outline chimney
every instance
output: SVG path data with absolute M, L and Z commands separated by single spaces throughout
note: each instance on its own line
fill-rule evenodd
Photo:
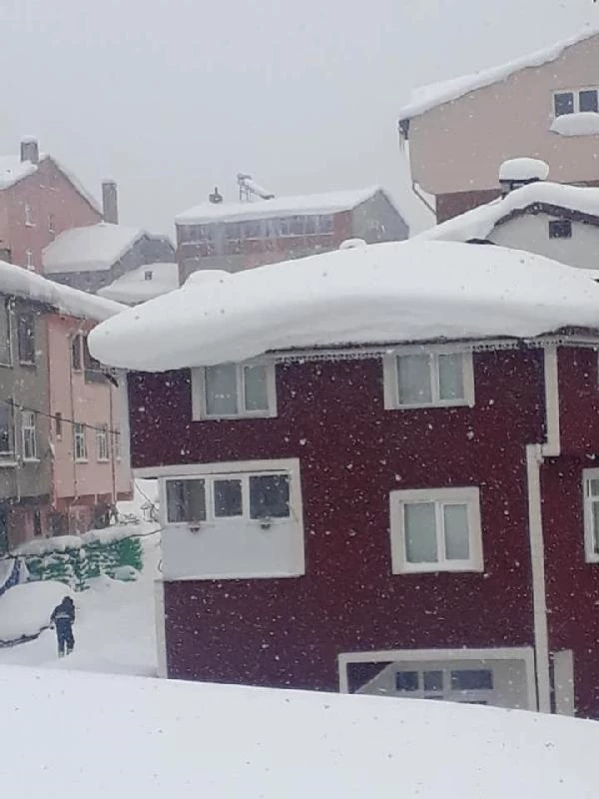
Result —
M 118 224 L 118 206 L 117 185 L 115 181 L 111 180 L 104 180 L 102 183 L 102 206 L 104 223 Z
M 33 164 L 39 164 L 39 147 L 37 139 L 33 137 L 23 137 L 20 144 L 20 158 L 22 163 L 27 161 Z

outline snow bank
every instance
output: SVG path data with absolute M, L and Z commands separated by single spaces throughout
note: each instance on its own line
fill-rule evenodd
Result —
M 599 113 L 595 112 L 579 112 L 577 113 L 561 115 L 555 118 L 550 128 L 551 131 L 560 135 L 569 137 L 576 136 L 595 135 L 599 134 Z
M 494 67 L 445 81 L 424 86 L 412 92 L 411 101 L 399 110 L 399 118 L 403 120 L 417 116 L 437 106 L 457 99 L 474 90 L 505 80 L 515 73 L 525 68 L 538 67 L 556 60 L 560 57 L 566 48 L 593 37 L 599 34 L 599 27 L 588 26 L 578 33 L 550 46 L 535 51 L 519 58 Z
M 56 283 L 20 266 L 0 261 L 0 292 L 26 298 L 47 304 L 61 313 L 79 318 L 85 318 L 102 321 L 121 311 L 126 307 L 118 303 L 66 286 Z
M 198 286 L 191 284 L 121 314 L 95 328 L 88 337 L 92 354 L 106 364 L 131 369 L 157 371 L 243 360 L 274 350 L 330 345 L 401 342 L 442 338 L 457 339 L 497 336 L 531 337 L 569 325 L 599 327 L 599 288 L 585 277 L 568 267 L 534 254 L 494 247 L 414 240 L 400 243 L 387 243 L 340 251 L 244 271 Z
M 517 189 L 509 193 L 506 197 L 478 207 L 417 234 L 410 241 L 414 242 L 430 240 L 464 242 L 474 238 L 486 238 L 498 223 L 515 211 L 522 210 L 536 204 L 552 206 L 599 217 L 599 188 L 579 187 L 554 183 L 536 182 Z
M 102 222 L 98 224 L 66 230 L 60 234 L 48 245 L 44 248 L 42 257 L 44 274 L 52 274 L 85 271 L 101 271 L 108 270 L 117 261 L 139 240 L 147 234 L 142 230 Z
M 238 221 L 281 217 L 294 215 L 329 214 L 352 209 L 371 198 L 379 192 L 383 192 L 382 187 L 372 187 L 364 189 L 333 192 L 301 196 L 280 197 L 253 202 L 242 202 L 213 204 L 206 202 L 178 215 L 175 220 L 176 224 L 199 224 L 220 221 Z M 387 195 L 389 202 L 393 204 L 391 198 Z
M 549 174 L 549 166 L 545 161 L 538 159 L 527 157 L 520 157 L 506 160 L 500 165 L 499 174 L 499 181 L 517 181 L 535 179 L 542 181 L 546 180 Z
M 63 552 L 74 549 L 79 549 L 92 542 L 108 543 L 121 540 L 136 533 L 130 525 L 121 525 L 117 524 L 106 528 L 88 531 L 80 535 L 68 535 L 34 539 L 23 544 L 14 549 L 13 553 L 18 556 L 41 556 L 55 552 Z
M 596 754 L 599 726 L 594 722 L 422 700 L 346 696 L 121 677 L 4 667 L 0 668 L 0 700 L 6 734 L 3 741 L 2 784 L 6 794 L 23 793 L 24 779 L 30 796 L 101 799 L 113 794 L 151 799 L 204 796 L 225 799 L 301 799 L 312 796 L 440 799 L 505 799 L 506 795 L 531 799 L 593 799 L 597 796 Z
M 145 265 L 126 273 L 107 286 L 98 291 L 97 295 L 126 304 L 133 304 L 140 303 L 169 292 L 179 287 L 178 263 L 153 263 Z M 146 277 L 150 272 L 151 278 Z
M 16 585 L 0 596 L 0 643 L 15 642 L 21 639 L 37 636 L 41 630 L 49 625 L 51 613 L 55 607 L 65 595 L 74 596 L 71 590 L 61 582 L 51 581 L 41 581 Z

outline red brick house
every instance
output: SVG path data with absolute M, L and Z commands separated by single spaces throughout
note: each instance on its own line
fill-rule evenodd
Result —
M 453 700 L 599 717 L 599 669 L 597 656 L 599 584 L 599 373 L 599 288 L 581 272 L 532 254 L 442 241 L 364 247 L 253 270 L 173 292 L 103 323 L 89 337 L 94 356 L 128 373 L 131 459 L 137 475 L 160 478 L 163 525 L 163 579 L 157 586 L 159 642 L 163 675 L 186 679 Z

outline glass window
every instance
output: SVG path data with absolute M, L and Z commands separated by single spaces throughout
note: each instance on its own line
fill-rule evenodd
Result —
M 438 359 L 439 385 L 439 398 L 442 400 L 464 399 L 463 358 L 461 353 L 457 354 L 439 354 Z
M 579 108 L 580 112 L 596 112 L 599 110 L 598 99 L 598 94 L 597 90 L 594 89 L 590 90 L 581 90 L 579 93 Z
M 299 236 L 303 235 L 304 231 L 304 221 L 303 217 L 299 216 L 295 216 L 290 218 L 290 230 L 291 234 L 295 236 Z
M 79 372 L 82 368 L 82 338 L 81 334 L 76 334 L 71 339 L 71 359 L 72 369 Z
M 73 427 L 74 435 L 74 443 L 75 459 L 78 461 L 83 461 L 87 460 L 87 450 L 86 429 L 84 425 L 76 422 Z
M 35 414 L 31 411 L 22 411 L 21 416 L 22 448 L 22 455 L 24 460 L 33 460 L 37 459 L 36 424 Z
M 409 563 L 435 563 L 438 559 L 435 508 L 435 503 L 405 503 L 404 508 L 404 521 L 406 558 Z
M 424 691 L 437 692 L 443 692 L 443 672 L 439 670 L 434 670 L 432 671 L 424 671 L 423 676 L 423 681 Z
M 445 544 L 445 552 L 447 560 L 468 560 L 470 555 L 469 548 L 469 539 L 468 508 L 466 504 L 447 504 L 443 506 L 443 520 Z
M 419 690 L 419 675 L 417 671 L 402 671 L 396 673 L 396 690 L 399 692 L 414 692 Z
M 206 521 L 205 481 L 201 479 L 191 479 L 187 480 L 168 480 L 166 484 L 167 516 L 168 521 L 172 523 Z
M 241 236 L 240 223 L 226 223 L 225 228 L 226 238 L 229 240 L 239 240 Z
M 55 415 L 55 432 L 57 437 L 60 438 L 62 435 L 62 423 L 63 421 L 61 412 L 57 412 Z
M 145 270 L 144 275 L 144 280 L 147 281 L 151 281 L 153 278 L 153 271 L 151 270 Z
M 268 396 L 267 368 L 263 365 L 247 366 L 243 368 L 245 410 L 249 412 L 256 411 L 268 411 L 269 407 Z
M 13 410 L 11 406 L 5 402 L 0 402 L 0 456 L 5 457 L 14 455 L 14 435 Z
M 550 220 L 548 224 L 549 238 L 554 239 L 556 238 L 565 239 L 572 237 L 572 224 L 570 220 L 558 219 L 560 220 Z
M 54 213 L 53 215 L 51 212 L 48 216 L 48 231 L 51 235 L 55 234 L 56 230 L 56 226 Z
M 554 94 L 554 110 L 555 116 L 558 116 L 566 114 L 572 114 L 574 111 L 574 96 L 573 92 L 563 92 Z
M 432 398 L 430 368 L 431 368 L 429 355 L 406 355 L 397 357 L 398 387 L 399 405 L 412 405 L 431 404 Z
M 116 428 L 113 432 L 112 440 L 113 444 L 113 449 L 114 457 L 117 461 L 121 461 L 121 436 L 120 429 Z
M 321 215 L 318 219 L 318 229 L 320 233 L 328 234 L 333 232 L 334 228 L 334 223 L 332 215 Z
M 12 364 L 11 349 L 10 308 L 8 302 L 6 301 L 0 303 L 0 363 L 4 365 L 8 365 Z
M 275 475 L 249 476 L 250 512 L 250 518 L 254 519 L 273 518 L 287 518 L 290 514 L 290 500 L 289 479 L 288 475 L 279 474 Z
M 313 216 L 306 216 L 304 219 L 304 230 L 305 234 L 310 235 L 314 235 L 317 231 L 317 217 Z
M 33 313 L 20 313 L 18 319 L 18 341 L 19 359 L 21 363 L 35 364 L 35 317 Z
M 34 226 L 33 219 L 32 209 L 28 202 L 24 205 L 25 225 L 28 226 Z
M 215 479 L 213 484 L 214 498 L 214 511 L 215 517 L 234 517 L 243 515 L 242 488 L 242 484 L 240 479 Z
M 451 671 L 451 686 L 452 690 L 462 691 L 481 690 L 493 690 L 493 672 L 489 669 L 461 669 Z
M 205 389 L 206 411 L 208 416 L 219 416 L 236 415 L 238 411 L 237 384 L 237 370 L 235 364 L 223 364 L 205 368 Z
M 593 501 L 591 507 L 592 534 L 593 554 L 599 555 L 599 502 Z
M 107 424 L 100 424 L 96 430 L 96 439 L 97 457 L 98 461 L 109 461 L 108 428 Z

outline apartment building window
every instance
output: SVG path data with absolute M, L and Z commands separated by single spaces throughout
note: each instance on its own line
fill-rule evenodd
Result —
M 572 237 L 572 223 L 570 220 L 562 219 L 557 219 L 548 221 L 548 231 L 550 239 L 568 239 Z
M 79 462 L 83 462 L 87 461 L 87 450 L 86 429 L 84 425 L 76 422 L 73 426 L 74 438 L 74 448 L 75 460 Z
M 74 371 L 81 371 L 82 367 L 82 340 L 83 338 L 81 334 L 74 334 L 71 339 L 71 366 Z
M 48 216 L 48 232 L 53 236 L 56 232 L 56 226 L 55 215 L 51 213 Z
M 276 415 L 276 393 L 274 364 L 221 364 L 194 370 L 192 376 L 192 387 L 194 414 L 194 419 L 207 419 L 253 417 L 267 417 Z
M 12 406 L 5 401 L 0 401 L 0 461 L 14 460 L 14 416 Z
M 121 459 L 121 436 L 120 429 L 116 428 L 113 432 L 112 438 L 114 458 L 118 461 L 122 460 Z
M 492 703 L 494 686 L 494 674 L 492 669 L 462 668 L 437 668 L 435 663 L 432 668 L 424 669 L 406 669 L 398 670 L 395 675 L 395 690 L 398 695 L 413 698 L 433 699 L 483 705 Z
M 594 563 L 599 563 L 599 469 L 588 469 L 583 471 L 584 522 L 585 552 L 587 562 Z
M 483 566 L 479 495 L 478 487 L 463 488 L 421 489 L 390 492 L 390 516 L 392 573 L 444 571 L 482 571 Z
M 385 393 L 385 407 L 389 409 L 417 408 L 435 406 L 474 405 L 474 384 L 471 352 L 445 352 L 431 353 L 418 350 L 386 357 L 384 361 Z
M 554 116 L 558 116 L 575 113 L 584 112 L 599 112 L 599 100 L 597 88 L 584 88 L 581 89 L 556 92 L 553 96 L 554 104 Z
M 40 510 L 35 510 L 33 515 L 34 537 L 41 537 L 43 533 L 42 527 L 42 523 L 41 514 Z
M 144 280 L 147 281 L 151 281 L 153 278 L 153 271 L 151 270 L 146 270 L 144 273 Z
M 24 461 L 33 461 L 37 460 L 37 447 L 36 418 L 35 413 L 24 409 L 21 413 L 22 456 Z
M 20 363 L 34 365 L 36 349 L 35 340 L 35 315 L 32 313 L 20 313 L 18 317 L 17 327 L 19 359 Z
M 55 417 L 55 429 L 56 437 L 60 439 L 62 437 L 63 423 L 63 418 L 61 412 L 56 412 Z
M 32 209 L 29 203 L 25 203 L 24 207 L 25 225 L 28 227 L 33 227 L 34 225 Z
M 26 267 L 30 270 L 34 270 L 35 267 L 33 258 L 33 254 L 32 250 L 28 249 L 27 249 L 25 253 L 26 259 Z
M 96 430 L 96 437 L 97 459 L 99 461 L 109 461 L 109 450 L 108 427 L 106 424 L 100 424 Z
M 0 365 L 9 366 L 12 364 L 11 329 L 11 311 L 8 299 L 2 302 L 0 302 Z

